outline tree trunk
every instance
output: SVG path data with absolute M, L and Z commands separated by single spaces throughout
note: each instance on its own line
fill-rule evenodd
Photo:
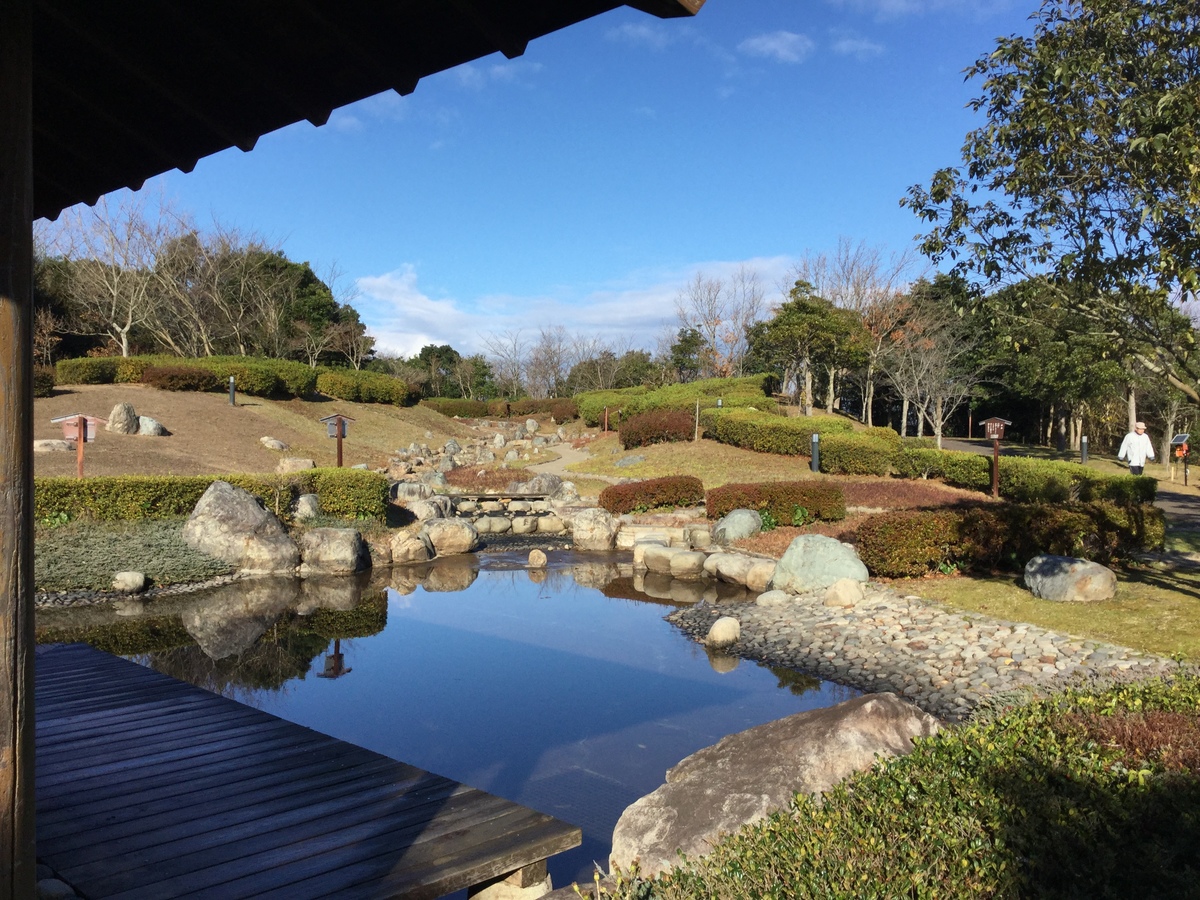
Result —
M 836 370 L 834 367 L 830 367 L 828 381 L 828 391 L 826 399 L 826 412 L 831 415 L 834 411 L 835 399 L 835 392 Z
M 873 405 L 875 393 L 875 387 L 872 373 L 868 369 L 864 405 L 864 416 L 865 424 L 869 427 L 873 427 Z
M 1127 387 L 1128 431 L 1134 431 L 1135 424 L 1138 419 L 1137 409 L 1136 390 L 1132 384 Z
M 813 414 L 813 379 L 811 366 L 805 366 L 804 370 L 803 401 L 804 415 L 810 418 Z
M 909 408 L 909 400 L 905 396 L 902 400 L 899 432 L 902 438 L 907 436 L 907 431 Z

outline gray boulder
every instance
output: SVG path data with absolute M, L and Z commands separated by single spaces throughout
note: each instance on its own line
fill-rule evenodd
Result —
M 456 455 L 462 451 L 462 447 L 455 439 L 451 438 L 445 444 L 443 448 L 443 453 L 447 456 L 452 456 Z
M 264 436 L 259 439 L 261 444 L 268 449 L 278 451 L 287 451 L 290 447 L 284 442 L 269 436 Z
M 468 553 L 477 549 L 480 545 L 479 534 L 473 523 L 464 519 L 435 518 L 424 522 L 420 534 L 421 538 L 431 545 L 438 556 Z
M 394 501 L 406 504 L 414 501 L 428 499 L 434 495 L 434 491 L 429 485 L 418 482 L 397 482 L 391 486 L 391 496 Z
M 287 474 L 315 468 L 316 464 L 314 460 L 309 458 L 285 457 L 279 460 L 276 467 L 276 474 Z
M 370 568 L 369 551 L 360 533 L 354 529 L 342 528 L 315 528 L 304 532 L 300 537 L 299 543 L 301 559 L 300 573 L 302 577 L 320 574 L 340 575 L 356 573 Z
M 426 562 L 433 557 L 434 553 L 430 544 L 419 535 L 409 532 L 398 532 L 391 538 L 391 559 L 393 565 L 409 565 Z
M 1024 572 L 1024 582 L 1036 598 L 1062 602 L 1093 602 L 1111 599 L 1115 595 L 1117 584 L 1115 573 L 1101 564 L 1081 559 L 1050 555 L 1033 557 L 1026 565 Z
M 936 719 L 890 693 L 862 696 L 833 707 L 795 714 L 724 738 L 716 744 L 692 754 L 667 772 L 665 784 L 625 809 L 614 831 L 611 862 L 627 871 L 636 859 L 640 875 L 653 876 L 678 864 L 678 850 L 692 856 L 704 855 L 723 833 L 731 833 L 777 809 L 787 809 L 795 792 L 814 794 L 827 791 L 850 774 L 870 768 L 877 756 L 904 755 L 911 751 L 913 738 L 931 736 L 939 727 Z
M 611 550 L 615 548 L 616 537 L 621 524 L 606 510 L 599 508 L 589 508 L 580 511 L 570 518 L 569 523 L 574 548 L 578 550 Z
M 147 581 L 144 573 L 135 571 L 123 571 L 115 573 L 112 584 L 112 589 L 124 593 L 140 593 L 146 589 Z
M 564 483 L 560 476 L 550 473 L 538 473 L 526 481 L 512 481 L 506 487 L 506 491 L 512 493 L 534 494 L 552 496 L 559 491 Z
M 259 500 L 248 492 L 223 481 L 215 481 L 203 494 L 183 528 L 184 541 L 192 548 L 223 560 L 236 567 L 244 574 L 290 573 L 300 562 L 299 549 L 277 517 L 263 507 Z
M 301 521 L 305 521 L 317 518 L 320 514 L 320 509 L 319 498 L 317 494 L 309 493 L 300 495 L 297 499 L 293 515 L 296 520 Z
M 62 439 L 42 439 L 33 441 L 33 451 L 36 453 L 55 452 L 72 451 L 76 450 L 76 442 Z
M 853 548 L 827 536 L 807 534 L 794 539 L 779 561 L 769 585 L 771 589 L 782 590 L 797 594 L 826 588 L 845 577 L 865 583 L 869 577 L 868 571 Z
M 168 436 L 170 433 L 159 421 L 147 416 L 139 416 L 137 434 L 143 436 Z
M 126 434 L 137 434 L 140 426 L 139 418 L 132 404 L 126 402 L 122 402 L 115 405 L 108 417 L 105 430 L 113 433 Z
M 727 545 L 739 540 L 750 537 L 762 531 L 762 519 L 759 513 L 753 510 L 743 508 L 734 510 L 717 521 L 712 530 L 712 542 L 721 545 Z
M 530 418 L 525 421 L 525 430 L 530 435 L 536 434 L 539 429 L 539 423 L 534 419 Z

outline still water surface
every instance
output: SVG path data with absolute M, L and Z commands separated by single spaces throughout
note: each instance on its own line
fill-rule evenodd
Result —
M 622 809 L 663 782 L 665 771 L 689 754 L 730 734 L 794 712 L 831 705 L 854 695 L 849 689 L 743 661 L 715 659 L 663 619 L 671 608 L 629 588 L 628 568 L 629 554 L 599 555 L 552 553 L 549 571 L 534 574 L 523 568 L 524 554 L 479 554 L 467 578 L 388 588 L 386 625 L 376 634 L 333 642 L 313 660 L 309 672 L 272 689 L 238 688 L 237 698 L 273 714 L 551 814 L 583 828 L 583 846 L 550 861 L 555 886 L 591 878 L 593 859 L 606 867 L 612 832 Z

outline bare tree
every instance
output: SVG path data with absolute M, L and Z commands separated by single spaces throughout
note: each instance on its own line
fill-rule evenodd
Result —
M 33 350 L 35 359 L 44 365 L 51 365 L 53 361 L 53 352 L 62 339 L 57 333 L 62 330 L 63 322 L 48 309 L 44 307 L 38 307 L 34 314 Z
M 522 389 L 527 355 L 527 343 L 522 339 L 520 328 L 489 335 L 482 341 L 490 357 L 489 361 L 493 369 L 493 376 L 497 387 L 503 395 L 511 398 L 518 396 Z
M 866 361 L 859 375 L 862 405 L 862 421 L 873 426 L 872 410 L 877 386 L 881 376 L 881 359 L 887 351 L 889 336 L 903 319 L 903 306 L 896 301 L 908 282 L 914 260 L 909 252 L 886 256 L 881 248 L 841 236 L 832 256 L 806 251 L 793 271 L 787 287 L 798 279 L 813 284 L 815 293 L 833 302 L 835 306 L 857 312 L 870 336 L 866 350 Z
M 530 349 L 525 370 L 525 387 L 531 398 L 540 399 L 558 396 L 566 381 L 570 368 L 571 340 L 565 328 L 561 324 L 547 328 L 540 328 L 538 339 Z
M 693 328 L 701 335 L 704 345 L 701 355 L 701 377 L 725 377 L 741 374 L 748 347 L 747 334 L 749 327 L 761 318 L 764 308 L 764 295 L 758 273 L 742 265 L 730 279 L 729 283 L 697 273 L 676 296 L 676 311 L 679 323 L 685 328 Z
M 733 273 L 727 291 L 727 307 L 728 327 L 723 335 L 731 376 L 742 377 L 749 347 L 748 336 L 751 326 L 762 319 L 765 309 L 764 291 L 758 272 L 742 265 Z
M 77 208 L 66 213 L 51 238 L 53 248 L 59 255 L 77 259 L 70 282 L 69 297 L 73 313 L 70 329 L 80 334 L 108 336 L 117 344 L 123 357 L 130 354 L 131 332 L 146 323 L 156 303 L 155 282 L 150 276 L 158 249 L 173 238 L 176 220 L 163 200 L 152 201 L 149 195 L 129 192 L 101 197 L 93 207 Z

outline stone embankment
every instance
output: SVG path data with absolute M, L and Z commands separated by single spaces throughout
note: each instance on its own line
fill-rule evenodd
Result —
M 1081 673 L 1143 677 L 1170 671 L 1175 662 L 1102 642 L 1080 639 L 1033 625 L 1008 622 L 948 611 L 914 596 L 900 594 L 879 584 L 868 583 L 862 599 L 854 602 L 828 597 L 824 589 L 794 596 L 777 590 L 760 595 L 755 603 L 708 603 L 676 611 L 666 618 L 678 627 L 702 642 L 716 619 L 729 615 L 740 622 L 740 639 L 724 653 L 798 669 L 868 692 L 893 691 L 943 719 L 954 721 L 967 716 L 987 697 L 1014 691 L 1060 686 Z

